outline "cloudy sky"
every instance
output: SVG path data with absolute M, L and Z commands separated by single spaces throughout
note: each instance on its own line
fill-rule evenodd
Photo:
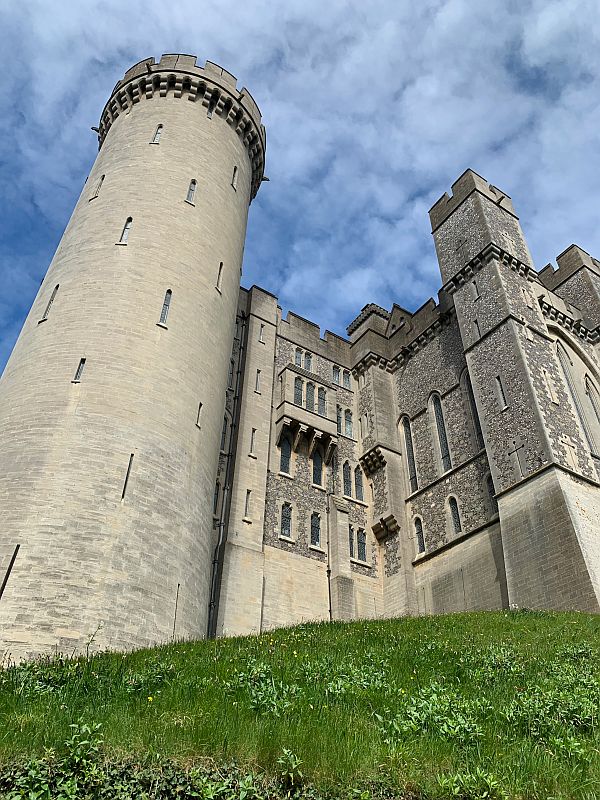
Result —
M 95 156 L 97 139 L 91 131 L 112 88 L 126 68 L 143 58 L 170 52 L 192 53 L 225 66 L 247 86 L 259 104 L 268 133 L 267 182 L 251 206 L 243 285 L 258 284 L 277 294 L 282 304 L 340 334 L 367 301 L 390 307 L 393 301 L 414 310 L 439 290 L 439 279 L 427 213 L 433 203 L 468 166 L 512 196 L 539 269 L 573 241 L 600 257 L 598 194 L 600 186 L 600 16 L 595 0 L 387 0 L 174 0 L 0 0 L 0 47 L 3 77 L 0 99 L 0 257 L 3 290 L 0 296 L 0 368 L 8 357 Z

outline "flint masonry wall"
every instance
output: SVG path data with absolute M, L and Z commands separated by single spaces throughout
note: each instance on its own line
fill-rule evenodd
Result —
M 117 86 L 101 118 L 101 149 L 0 382 L 0 495 L 3 511 L 3 539 L 22 545 L 0 605 L 0 648 L 17 657 L 54 648 L 70 651 L 82 647 L 95 634 L 95 646 L 125 649 L 176 637 L 202 637 L 206 630 L 210 575 L 213 499 L 248 207 L 262 176 L 264 133 L 256 105 L 228 73 L 211 64 L 198 68 L 192 56 L 165 56 L 158 65 L 151 60 L 136 65 Z M 166 290 L 172 291 L 167 320 L 158 326 Z M 55 286 L 59 287 L 46 320 L 43 314 Z M 132 220 L 127 242 L 119 241 L 127 219 Z M 81 358 L 86 362 L 78 383 L 73 382 Z M 197 181 L 194 197 L 188 197 L 191 180 Z

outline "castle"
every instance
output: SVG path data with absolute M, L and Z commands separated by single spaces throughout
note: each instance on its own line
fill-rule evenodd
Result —
M 558 268 L 535 269 L 510 198 L 468 169 L 430 211 L 442 282 L 438 304 L 431 299 L 415 312 L 367 304 L 349 326 L 346 340 L 292 313 L 283 318 L 275 296 L 260 287 L 239 288 L 248 207 L 264 179 L 265 131 L 257 104 L 226 70 L 186 55 L 166 55 L 134 65 L 116 85 L 100 117 L 99 153 L 0 381 L 0 652 L 17 659 L 42 652 L 141 647 L 175 638 L 248 634 L 305 620 L 338 620 L 509 607 L 600 610 L 600 263 L 574 244 L 558 257 Z

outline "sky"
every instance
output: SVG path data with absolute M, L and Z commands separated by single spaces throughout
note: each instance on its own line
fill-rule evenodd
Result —
M 277 295 L 285 312 L 290 309 L 341 335 L 367 301 L 389 308 L 395 302 L 413 311 L 438 292 L 440 281 L 427 210 L 465 169 L 472 168 L 512 197 L 538 270 L 573 242 L 600 258 L 598 195 L 600 174 L 600 16 L 595 0 L 368 0 L 201 0 L 51 0 L 0 0 L 0 48 L 3 74 L 0 109 L 0 368 L 4 367 L 98 150 L 94 127 L 111 90 L 127 68 L 145 57 L 177 52 L 193 54 L 228 68 L 257 100 L 267 131 L 267 182 L 251 205 L 242 285 L 258 284 Z

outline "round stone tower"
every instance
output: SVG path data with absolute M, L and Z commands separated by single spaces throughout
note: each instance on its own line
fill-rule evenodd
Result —
M 116 85 L 102 113 L 99 129 L 100 151 L 0 381 L 0 650 L 17 659 L 37 652 L 81 650 L 93 639 L 93 646 L 125 649 L 183 637 L 203 637 L 206 630 L 211 576 L 213 495 L 223 426 L 225 395 L 234 330 L 248 208 L 263 178 L 265 132 L 257 105 L 230 73 L 210 62 L 200 68 L 192 55 L 164 55 L 158 64 L 149 58 L 132 67 Z

